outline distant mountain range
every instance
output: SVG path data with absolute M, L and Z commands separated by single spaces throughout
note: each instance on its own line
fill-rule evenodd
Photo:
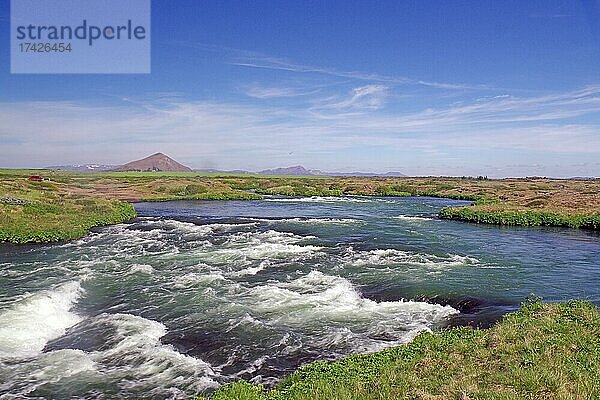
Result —
M 402 177 L 406 175 L 398 172 L 389 172 L 381 174 L 379 173 L 353 172 L 326 172 L 318 170 L 309 170 L 302 166 L 298 165 L 289 167 L 263 170 L 258 172 L 258 174 L 267 175 L 278 175 L 301 176 L 372 176 L 385 176 Z
M 121 171 L 162 172 L 191 172 L 192 169 L 179 163 L 163 153 L 157 153 L 148 157 L 121 165 L 97 165 L 93 164 L 83 165 L 74 165 L 52 166 L 46 167 L 46 169 L 52 169 L 83 172 Z M 244 170 L 235 170 L 199 169 L 194 171 L 209 173 L 222 174 L 247 174 L 298 176 L 340 176 L 391 177 L 402 177 L 406 175 L 398 172 L 390 172 L 382 174 L 376 173 L 354 172 L 325 172 L 318 170 L 310 170 L 300 165 L 295 166 L 262 170 L 257 172 L 253 172 Z
M 224 174 L 238 175 L 245 174 L 253 174 L 255 173 L 249 171 L 243 170 L 229 170 L 209 169 L 196 169 L 193 171 L 205 173 Z
M 269 169 L 263 170 L 258 172 L 258 174 L 265 175 L 282 175 L 301 176 L 316 175 L 315 171 L 311 170 L 308 170 L 302 166 L 298 165 L 299 166 L 294 166 L 281 168 Z

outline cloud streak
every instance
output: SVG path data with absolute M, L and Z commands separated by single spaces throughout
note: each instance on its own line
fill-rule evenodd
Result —
M 351 91 L 350 97 L 340 100 L 335 97 L 326 99 L 320 106 L 321 109 L 327 109 L 344 110 L 348 109 L 353 110 L 376 110 L 382 108 L 388 96 L 389 87 L 382 85 L 372 84 L 353 88 Z
M 464 83 L 442 82 L 399 76 L 392 76 L 361 71 L 351 71 L 328 67 L 303 64 L 282 58 L 264 54 L 259 52 L 227 47 L 217 46 L 194 42 L 177 42 L 178 44 L 200 50 L 223 55 L 227 64 L 241 67 L 259 69 L 282 71 L 305 74 L 318 74 L 332 77 L 392 85 L 408 85 L 423 86 L 443 90 L 488 90 L 492 88 L 488 85 L 473 85 Z
M 262 56 L 256 56 L 252 57 L 247 57 L 239 61 L 231 61 L 227 64 L 243 67 L 262 69 L 285 71 L 299 73 L 312 73 L 326 75 L 341 78 L 372 82 L 378 82 L 397 85 L 416 85 L 448 90 L 486 90 L 491 88 L 486 85 L 471 85 L 460 83 L 446 83 L 415 79 L 404 77 L 395 77 L 373 73 L 369 73 L 358 71 L 345 71 L 332 68 L 321 67 L 299 64 L 286 61 L 278 58 Z
M 195 167 L 244 168 L 257 170 L 270 167 L 303 163 L 309 167 L 329 170 L 342 169 L 351 158 L 351 166 L 366 170 L 402 169 L 422 163 L 420 174 L 435 173 L 443 161 L 451 171 L 466 163 L 463 169 L 483 168 L 483 160 L 495 163 L 498 168 L 525 159 L 535 159 L 543 164 L 562 156 L 590 165 L 589 175 L 600 175 L 600 170 L 590 161 L 600 154 L 600 84 L 575 90 L 528 97 L 495 96 L 414 111 L 393 111 L 386 105 L 392 88 L 383 84 L 355 86 L 345 97 L 333 96 L 303 106 L 255 102 L 252 106 L 229 102 L 185 101 L 181 96 L 165 95 L 152 100 L 126 99 L 111 106 L 106 106 L 77 102 L 22 102 L 0 103 L 0 158 L 3 167 L 20 167 L 89 162 L 120 163 L 158 151 L 166 152 Z M 261 88 L 253 92 L 257 98 L 274 99 L 302 93 L 280 87 Z
M 292 87 L 277 87 L 271 86 L 267 87 L 255 83 L 250 85 L 246 85 L 241 89 L 245 95 L 252 98 L 261 99 L 283 98 L 307 96 L 316 94 L 320 91 L 317 89 L 308 91 Z

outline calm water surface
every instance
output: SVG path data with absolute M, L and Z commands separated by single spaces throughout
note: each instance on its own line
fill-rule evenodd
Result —
M 418 331 L 460 324 L 487 325 L 514 308 L 532 292 L 548 301 L 587 299 L 600 304 L 600 236 L 593 232 L 544 228 L 503 228 L 440 220 L 435 217 L 441 207 L 467 203 L 445 199 L 407 198 L 318 197 L 301 199 L 275 198 L 259 201 L 137 203 L 139 218 L 134 222 L 101 229 L 76 242 L 49 246 L 0 246 L 0 398 L 103 399 L 128 398 L 186 398 L 236 378 L 269 384 L 299 365 L 317 359 L 334 359 L 353 352 L 370 352 L 409 341 Z

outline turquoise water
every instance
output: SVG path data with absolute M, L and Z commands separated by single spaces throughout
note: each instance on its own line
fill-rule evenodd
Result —
M 412 198 L 317 197 L 300 199 L 278 198 L 256 201 L 137 203 L 139 218 L 131 223 L 102 228 L 76 242 L 47 246 L 0 246 L 0 398 L 75 398 L 98 399 L 129 398 L 186 398 L 237 378 L 270 384 L 299 365 L 317 359 L 334 359 L 353 352 L 370 352 L 409 341 L 421 330 L 466 324 L 486 326 L 517 305 L 532 293 L 547 300 L 587 299 L 600 304 L 600 236 L 594 232 L 544 228 L 501 228 L 436 219 L 440 207 L 469 203 L 444 199 Z

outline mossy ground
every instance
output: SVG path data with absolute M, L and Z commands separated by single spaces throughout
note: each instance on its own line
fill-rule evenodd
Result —
M 583 228 L 596 230 L 600 230 L 600 213 L 570 212 L 559 212 L 551 210 L 539 210 L 523 208 L 502 206 L 484 206 L 475 204 L 474 206 L 462 207 L 449 207 L 445 208 L 440 211 L 440 217 L 444 219 L 450 219 L 468 222 L 503 225 L 524 226 L 559 226 L 573 228 Z
M 578 301 L 556 304 L 545 304 L 535 301 L 525 303 L 520 311 L 506 315 L 503 320 L 487 330 L 475 330 L 468 328 L 457 328 L 442 332 L 421 334 L 411 343 L 372 354 L 351 356 L 335 362 L 316 362 L 306 365 L 284 379 L 271 390 L 242 381 L 223 386 L 210 396 L 210 400 L 320 400 L 463 399 L 581 399 L 591 400 L 600 398 L 600 316 L 595 306 L 587 302 Z
M 82 237 L 91 227 L 121 222 L 134 216 L 134 208 L 122 202 L 181 200 L 242 200 L 261 199 L 265 195 L 306 196 L 336 196 L 349 195 L 372 196 L 431 196 L 475 201 L 473 206 L 442 209 L 441 217 L 472 222 L 514 225 L 546 225 L 579 228 L 600 229 L 600 180 L 554 180 L 541 178 L 494 180 L 466 178 L 306 177 L 207 174 L 190 172 L 182 173 L 126 172 L 110 173 L 83 173 L 43 170 L 0 170 L 0 197 L 6 197 L 5 201 L 0 201 L 0 240 L 18 243 L 31 242 L 45 242 Z M 29 182 L 27 175 L 41 175 L 49 180 L 44 182 Z M 27 205 L 9 200 L 13 198 L 27 200 Z
M 77 239 L 88 233 L 91 228 L 123 222 L 136 216 L 135 210 L 131 204 L 117 200 L 67 193 L 61 190 L 61 186 L 51 182 L 34 182 L 23 179 L 0 181 L 0 242 L 8 242 L 20 244 L 27 243 L 43 243 Z

